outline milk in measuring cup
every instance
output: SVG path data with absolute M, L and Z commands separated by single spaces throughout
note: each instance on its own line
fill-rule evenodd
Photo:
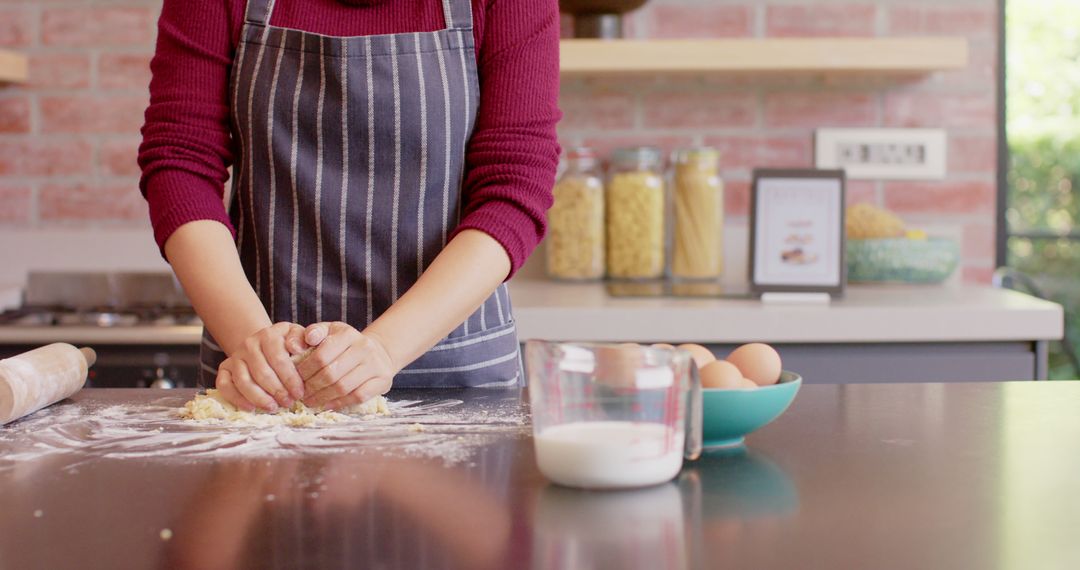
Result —
M 617 421 L 598 421 L 594 422 L 577 422 L 552 426 L 543 430 L 535 439 L 539 469 L 548 478 L 562 485 L 589 488 L 613 488 L 636 487 L 658 484 L 672 479 L 680 471 L 683 459 L 684 435 L 681 430 L 657 423 Z

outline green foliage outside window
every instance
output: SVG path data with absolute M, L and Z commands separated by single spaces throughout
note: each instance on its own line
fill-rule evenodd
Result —
M 1010 237 L 1008 244 L 1008 264 L 1032 276 L 1048 297 L 1066 306 L 1067 326 L 1073 339 L 1080 341 L 1080 196 L 1076 195 L 1080 187 L 1080 3 L 1075 0 L 1012 0 L 1007 2 L 1007 127 L 1010 151 L 1009 190 L 1006 218 Z M 1080 371 L 1073 370 L 1064 357 L 1062 346 L 1053 346 L 1051 354 L 1051 378 L 1076 378 Z M 1015 234 L 1038 234 L 1053 236 L 1048 239 L 1015 236 Z

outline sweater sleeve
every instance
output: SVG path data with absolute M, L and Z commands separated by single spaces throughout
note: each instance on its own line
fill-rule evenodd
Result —
M 164 244 L 171 234 L 183 224 L 198 220 L 216 220 L 233 231 L 223 203 L 224 187 L 234 152 L 229 126 L 228 87 L 232 53 L 230 2 L 222 0 L 164 0 L 160 18 L 156 52 L 151 64 L 150 104 L 146 111 L 138 162 L 142 170 L 140 188 L 147 201 L 156 242 L 164 255 Z
M 519 269 L 547 232 L 547 211 L 552 205 L 552 190 L 560 152 L 556 131 L 561 114 L 558 108 L 559 80 L 559 17 L 557 0 L 492 0 L 486 11 L 479 61 L 480 103 L 474 132 L 467 148 L 463 217 L 455 233 L 470 228 L 488 233 L 503 246 L 511 260 L 510 277 Z

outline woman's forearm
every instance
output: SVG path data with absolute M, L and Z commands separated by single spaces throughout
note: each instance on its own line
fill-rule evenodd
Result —
M 272 324 L 261 302 L 247 280 L 229 230 L 217 221 L 201 220 L 184 224 L 171 235 L 165 245 L 166 256 L 196 311 L 213 337 L 227 354 L 231 354 L 250 335 Z
M 454 237 L 410 289 L 368 327 L 363 332 L 375 337 L 385 348 L 396 366 L 404 367 L 422 355 L 459 325 L 481 305 L 506 278 L 511 267 L 510 259 L 505 250 L 495 239 L 480 231 L 466 230 Z

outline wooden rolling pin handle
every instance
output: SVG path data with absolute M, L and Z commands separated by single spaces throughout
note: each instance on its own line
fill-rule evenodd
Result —
M 78 349 L 83 356 L 86 362 L 87 369 L 91 367 L 96 363 L 96 352 L 91 348 L 87 347 L 83 347 Z
M 70 344 L 55 343 L 0 361 L 0 426 L 4 425 L 71 396 L 81 389 L 87 378 L 89 365 L 96 361 L 96 353 L 90 349 L 78 349 Z

